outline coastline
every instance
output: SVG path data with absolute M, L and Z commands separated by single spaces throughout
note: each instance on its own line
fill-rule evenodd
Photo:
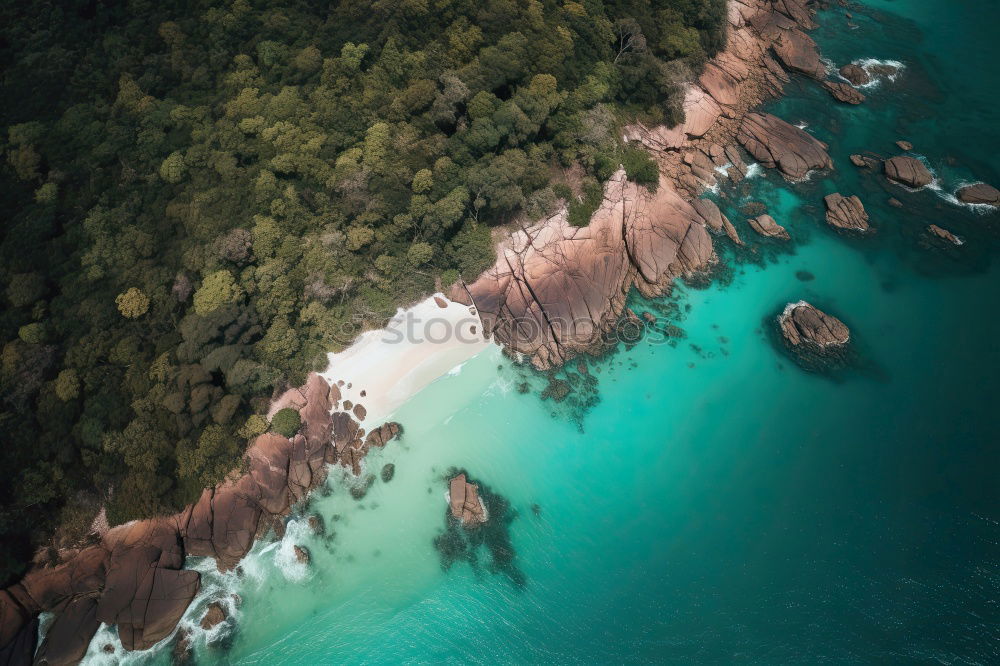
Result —
M 730 0 L 730 41 L 684 98 L 687 118 L 681 129 L 630 127 L 628 133 L 652 151 L 661 168 L 660 188 L 655 195 L 628 183 L 620 172 L 606 186 L 605 201 L 588 227 L 571 228 L 559 214 L 521 231 L 506 248 L 498 248 L 498 264 L 472 284 L 457 286 L 443 309 L 432 296 L 409 310 L 401 310 L 386 329 L 364 333 L 346 351 L 330 355 L 330 369 L 278 398 L 275 405 L 296 407 L 302 416 L 303 433 L 290 440 L 271 433 L 260 436 L 247 451 L 251 471 L 206 490 L 199 502 L 177 515 L 122 525 L 101 535 L 99 543 L 65 556 L 61 565 L 34 569 L 23 581 L 0 593 L 0 643 L 33 655 L 39 610 L 60 613 L 48 632 L 74 636 L 70 643 L 50 646 L 48 658 L 80 659 L 100 621 L 116 620 L 125 649 L 146 649 L 175 634 L 178 621 L 199 590 L 199 573 L 182 569 L 186 555 L 213 556 L 221 570 L 233 569 L 258 537 L 277 526 L 293 505 L 326 479 L 326 464 L 337 462 L 357 472 L 368 446 L 383 446 L 395 433 L 389 423 L 366 433 L 360 422 L 378 423 L 425 386 L 488 346 L 490 336 L 513 351 L 530 354 L 537 368 L 555 367 L 579 354 L 602 351 L 604 335 L 624 313 L 626 295 L 633 285 L 647 297 L 666 293 L 674 279 L 704 270 L 715 261 L 710 235 L 729 225 L 716 207 L 691 201 L 715 182 L 714 170 L 729 164 L 729 178 L 746 176 L 737 145 L 770 153 L 767 142 L 743 129 L 749 110 L 780 91 L 786 76 L 768 52 L 783 37 L 814 25 L 806 8 L 794 0 L 741 2 Z M 418 343 L 405 339 L 406 313 L 412 311 L 465 327 L 474 342 Z M 552 324 L 555 320 L 592 323 L 565 333 Z M 798 170 L 776 158 L 769 164 L 792 176 Z M 384 335 L 403 332 L 404 340 L 389 344 Z M 146 565 L 149 575 L 123 580 Z M 552 313 L 555 303 L 566 309 Z M 535 325 L 526 334 L 525 321 Z

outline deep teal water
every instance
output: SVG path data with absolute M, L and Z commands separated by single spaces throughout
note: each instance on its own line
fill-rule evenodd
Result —
M 981 2 L 935 0 L 868 0 L 850 8 L 858 29 L 849 29 L 842 9 L 826 12 L 815 36 L 827 58 L 839 65 L 858 58 L 895 59 L 906 65 L 898 79 L 869 89 L 862 107 L 838 106 L 812 82 L 795 81 L 772 111 L 829 142 L 837 169 L 794 185 L 768 173 L 715 195 L 756 252 L 719 245 L 731 269 L 706 288 L 681 285 L 670 300 L 686 337 L 670 345 L 645 341 L 592 364 L 600 401 L 583 415 L 516 389 L 522 374 L 496 352 L 485 353 L 431 386 L 398 411 L 406 436 L 368 461 L 372 470 L 394 461 L 397 475 L 388 485 L 378 481 L 359 503 L 339 484 L 307 509 L 325 518 L 329 537 L 308 535 L 302 520 L 291 523 L 284 543 L 258 545 L 241 578 L 205 572 L 206 595 L 189 616 L 195 622 L 210 599 L 235 590 L 243 597 L 234 628 L 213 647 L 197 639 L 198 663 L 281 664 L 433 662 L 574 663 L 674 661 L 996 663 L 1000 658 L 1000 428 L 997 417 L 1000 214 L 985 215 L 946 199 L 964 181 L 1000 182 L 998 104 L 1000 100 L 1000 39 Z M 492 573 L 484 550 L 479 570 L 461 562 L 444 572 L 432 541 L 445 528 L 444 473 L 451 466 L 461 467 L 510 503 L 509 537 L 521 586 L 506 572 Z M 842 318 L 853 330 L 858 358 L 833 378 L 803 371 L 774 346 L 769 330 L 785 302 L 806 299 Z M 909 139 L 937 174 L 939 190 L 905 191 L 850 165 L 847 155 L 864 150 L 893 155 L 895 139 Z M 832 232 L 822 220 L 822 194 L 834 191 L 861 196 L 878 230 L 872 238 L 850 239 Z M 758 243 L 737 208 L 749 200 L 762 202 L 795 239 L 789 248 Z M 931 222 L 952 230 L 967 241 L 954 251 L 928 246 L 923 229 Z M 299 569 L 288 553 L 292 542 L 309 546 L 314 566 Z M 902 200 L 903 210 L 887 205 L 889 196 Z M 141 660 L 167 660 L 164 650 Z

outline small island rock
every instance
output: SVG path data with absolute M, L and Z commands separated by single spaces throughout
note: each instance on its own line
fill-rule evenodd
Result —
M 790 236 L 786 229 L 777 223 L 771 215 L 764 214 L 748 220 L 749 225 L 759 234 L 766 237 L 784 240 L 789 240 Z
M 839 73 L 852 84 L 856 86 L 863 85 L 870 82 L 870 77 L 867 71 L 857 64 L 851 63 L 840 68 Z
M 207 611 L 200 622 L 200 626 L 205 630 L 209 630 L 223 622 L 227 619 L 227 613 L 220 603 L 213 602 L 208 606 Z
M 473 527 L 486 522 L 488 516 L 484 505 L 478 494 L 478 486 L 467 481 L 466 475 L 462 473 L 451 479 L 449 483 L 449 491 L 451 515 L 462 522 L 465 527 Z
M 897 156 L 884 161 L 884 169 L 886 177 L 890 180 L 914 188 L 924 187 L 933 181 L 933 176 L 920 160 L 906 156 Z
M 304 546 L 294 545 L 294 551 L 296 560 L 300 563 L 308 565 L 310 562 L 310 555 L 309 551 Z
M 931 223 L 927 228 L 930 233 L 938 238 L 949 242 L 955 245 L 962 245 L 963 241 L 959 238 L 947 230 Z
M 856 196 L 845 197 L 837 193 L 824 196 L 824 202 L 827 210 L 826 219 L 829 224 L 837 228 L 854 231 L 868 231 L 870 227 L 868 222 L 869 218 L 860 199 Z
M 817 345 L 823 348 L 846 344 L 850 338 L 850 331 L 844 323 L 835 317 L 824 312 L 804 301 L 800 301 L 796 303 L 789 303 L 779 317 L 779 322 L 783 336 L 788 342 L 794 346 L 810 343 Z
M 866 100 L 864 95 L 851 85 L 842 82 L 824 81 L 823 85 L 830 93 L 834 98 L 841 102 L 854 105 L 860 104 Z

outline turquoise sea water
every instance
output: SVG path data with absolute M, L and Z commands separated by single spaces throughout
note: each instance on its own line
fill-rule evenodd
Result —
M 188 617 L 197 622 L 207 602 L 238 591 L 243 603 L 212 645 L 197 635 L 197 663 L 275 664 L 435 662 L 572 663 L 675 661 L 996 663 L 1000 658 L 1000 427 L 997 415 L 1000 216 L 956 205 L 946 198 L 963 182 L 979 179 L 999 185 L 1000 43 L 981 3 L 964 0 L 869 0 L 850 8 L 858 29 L 849 28 L 842 9 L 827 11 L 815 36 L 827 58 L 839 65 L 862 57 L 904 62 L 900 77 L 865 90 L 870 99 L 860 107 L 837 105 L 812 82 L 794 81 L 772 111 L 829 142 L 837 170 L 791 186 L 770 172 L 715 195 L 755 252 L 718 245 L 731 269 L 707 287 L 681 286 L 659 305 L 687 335 L 670 345 L 647 340 L 590 364 L 600 400 L 587 411 L 539 399 L 536 378 L 528 394 L 517 391 L 525 375 L 495 351 L 482 354 L 420 393 L 394 416 L 406 428 L 403 440 L 369 457 L 369 471 L 394 462 L 396 475 L 357 502 L 337 480 L 303 512 L 324 517 L 328 535 L 312 536 L 302 519 L 292 522 L 284 542 L 257 545 L 242 574 L 220 577 L 203 564 L 206 593 Z M 476 567 L 460 561 L 445 571 L 433 540 L 445 529 L 445 475 L 457 466 L 510 504 L 505 515 L 494 497 L 491 543 L 509 546 L 513 564 L 496 568 L 483 547 Z M 833 378 L 803 371 L 776 347 L 769 330 L 784 304 L 803 298 L 842 318 L 853 330 L 857 359 Z M 896 139 L 910 139 L 937 175 L 936 187 L 910 193 L 848 163 L 851 152 L 896 153 Z M 856 240 L 833 233 L 822 220 L 822 194 L 834 191 L 861 196 L 878 231 Z M 789 247 L 758 243 L 737 208 L 749 200 L 762 202 L 795 239 Z M 956 250 L 929 245 L 923 229 L 934 222 L 967 240 Z M 290 544 L 306 544 L 314 559 L 309 569 L 295 563 Z M 90 661 L 97 662 L 106 631 L 95 640 Z M 141 660 L 166 661 L 168 647 Z

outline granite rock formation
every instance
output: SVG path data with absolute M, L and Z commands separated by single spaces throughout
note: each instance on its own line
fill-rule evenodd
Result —
M 66 664 L 79 662 L 100 623 L 115 624 L 126 650 L 146 650 L 172 633 L 200 587 L 199 573 L 181 568 L 187 555 L 214 557 L 220 570 L 230 570 L 247 554 L 256 538 L 287 514 L 292 505 L 325 479 L 327 462 L 339 462 L 355 469 L 369 446 L 382 446 L 399 433 L 399 426 L 391 422 L 378 427 L 361 444 L 358 423 L 346 412 L 332 412 L 331 387 L 319 376 L 311 373 L 305 386 L 282 395 L 285 405 L 297 404 L 303 427 L 291 440 L 273 432 L 258 436 L 246 452 L 246 474 L 232 477 L 204 491 L 198 502 L 173 516 L 136 521 L 112 528 L 97 537 L 97 543 L 77 550 L 61 552 L 57 566 L 37 566 L 19 582 L 0 592 L 0 645 L 5 651 L 34 648 L 29 632 L 39 612 L 48 611 L 56 615 L 36 658 L 39 663 Z M 338 453 L 357 442 L 361 454 L 342 461 Z
M 833 346 L 843 345 L 850 341 L 850 332 L 847 326 L 837 318 L 822 311 L 804 301 L 788 304 L 778 319 L 779 324 L 783 337 L 793 346 L 813 344 L 823 348 Z
M 853 85 L 858 86 L 869 83 L 871 79 L 867 71 L 857 64 L 851 63 L 841 67 L 839 73 Z
M 870 229 L 868 222 L 869 218 L 860 199 L 856 196 L 845 197 L 837 193 L 824 196 L 824 202 L 826 209 L 826 220 L 830 225 L 843 230 L 866 232 Z
M 464 473 L 451 478 L 449 482 L 449 499 L 452 516 L 460 521 L 465 527 L 474 527 L 486 522 L 488 518 L 486 508 L 479 496 L 477 485 L 468 482 Z
M 979 183 L 960 188 L 956 194 L 957 198 L 964 203 L 975 204 L 988 204 L 996 207 L 1000 207 L 1000 190 L 986 183 Z
M 890 180 L 912 188 L 924 187 L 932 182 L 933 176 L 920 160 L 907 156 L 896 156 L 884 161 L 884 170 L 886 177 Z
M 832 161 L 826 151 L 827 146 L 804 131 L 772 115 L 763 113 L 749 113 L 744 118 L 737 139 L 750 154 L 765 167 L 778 169 L 787 177 L 795 180 L 804 178 L 809 170 L 816 169 L 832 168 Z
M 928 232 L 937 238 L 948 242 L 954 245 L 962 245 L 963 241 L 949 231 L 934 224 L 932 224 L 927 227 Z
M 789 240 L 790 236 L 786 229 L 780 225 L 770 215 L 764 214 L 753 218 L 749 218 L 748 222 L 752 229 L 762 236 L 783 240 Z
M 827 89 L 834 98 L 841 102 L 854 105 L 860 104 L 866 100 L 865 96 L 855 88 L 847 83 L 830 81 L 824 81 L 822 85 Z

